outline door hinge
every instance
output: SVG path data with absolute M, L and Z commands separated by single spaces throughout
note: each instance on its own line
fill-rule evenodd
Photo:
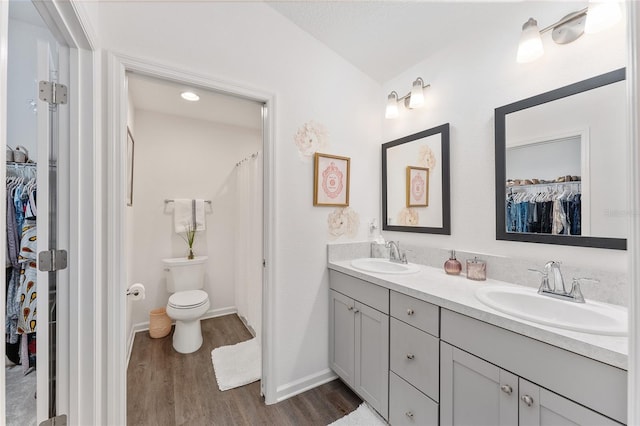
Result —
M 43 251 L 38 254 L 38 270 L 45 272 L 52 272 L 65 269 L 67 268 L 67 250 L 49 250 L 47 251 Z
M 39 81 L 39 99 L 52 105 L 65 104 L 67 103 L 67 88 L 65 85 L 47 81 Z
M 59 415 L 61 416 L 56 416 L 48 419 L 41 422 L 39 426 L 66 426 L 67 424 L 67 415 Z

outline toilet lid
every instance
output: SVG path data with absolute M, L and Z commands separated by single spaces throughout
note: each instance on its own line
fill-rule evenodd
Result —
M 201 306 L 207 302 L 208 298 L 208 294 L 201 290 L 189 290 L 175 293 L 170 296 L 168 303 L 171 307 L 178 308 L 178 309 L 191 308 Z

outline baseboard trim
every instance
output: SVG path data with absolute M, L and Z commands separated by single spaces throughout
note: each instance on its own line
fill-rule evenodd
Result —
M 317 373 L 307 376 L 295 381 L 279 386 L 276 390 L 276 402 L 280 402 L 287 399 L 304 392 L 334 380 L 339 377 L 330 369 L 326 369 Z
M 244 325 L 247 330 L 249 331 L 253 338 L 257 337 L 256 336 L 256 333 L 254 329 L 248 322 L 246 318 L 238 313 L 237 315 Z
M 227 307 L 215 309 L 211 309 L 204 315 L 203 315 L 202 319 L 208 319 L 237 313 L 237 308 L 234 306 L 230 306 L 232 307 Z
M 136 333 L 150 330 L 149 329 L 149 321 L 138 323 L 133 325 L 130 331 L 129 338 L 128 337 L 127 360 L 126 364 L 128 368 Z M 230 307 L 227 307 L 215 309 L 211 309 L 204 314 L 200 319 L 209 319 L 213 318 L 237 313 L 237 309 L 234 305 Z M 172 325 L 174 322 L 172 320 Z

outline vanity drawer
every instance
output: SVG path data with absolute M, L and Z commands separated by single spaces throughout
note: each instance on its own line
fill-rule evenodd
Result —
M 389 423 L 394 426 L 411 425 L 415 425 L 426 426 L 431 425 L 438 426 L 438 404 L 401 378 L 394 373 L 390 373 L 389 380 Z
M 389 315 L 389 291 L 388 289 L 333 270 L 329 270 L 330 288 L 352 298 L 377 310 Z
M 390 315 L 419 329 L 438 337 L 439 335 L 439 307 L 424 301 L 391 290 L 390 303 Z
M 394 318 L 390 318 L 390 370 L 410 383 L 435 401 L 439 401 L 439 339 L 414 327 L 406 324 Z

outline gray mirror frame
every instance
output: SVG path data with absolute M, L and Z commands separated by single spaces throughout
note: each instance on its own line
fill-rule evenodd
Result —
M 618 238 L 569 236 L 542 234 L 512 233 L 506 232 L 505 223 L 505 200 L 504 196 L 506 185 L 506 118 L 508 114 L 587 91 L 625 80 L 626 76 L 626 69 L 623 68 L 607 73 L 538 95 L 504 106 L 495 109 L 495 180 L 496 194 L 496 239 L 501 240 L 527 242 L 612 249 L 627 250 L 627 240 L 623 238 Z
M 442 125 L 386 143 L 382 144 L 382 229 L 392 231 L 424 233 L 451 235 L 450 204 L 450 125 L 447 123 Z M 387 150 L 393 147 L 437 134 L 441 133 L 442 165 L 442 227 L 423 227 L 388 225 L 387 193 Z

